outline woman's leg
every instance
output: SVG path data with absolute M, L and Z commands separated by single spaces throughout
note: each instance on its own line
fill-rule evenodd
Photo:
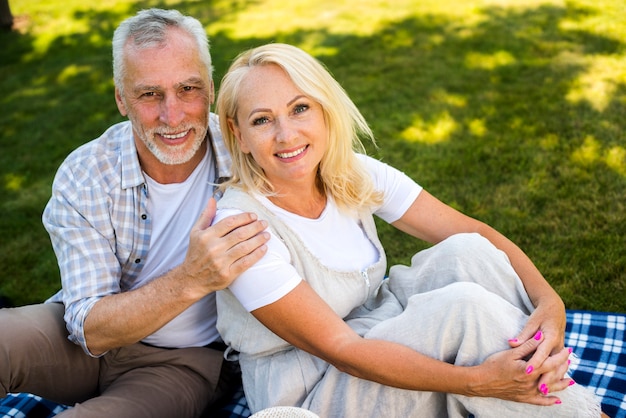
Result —
M 387 340 L 400 343 L 428 356 L 461 366 L 469 366 L 479 364 L 492 354 L 508 348 L 508 339 L 519 331 L 527 319 L 525 313 L 502 298 L 473 283 L 460 282 L 410 297 L 404 312 L 396 317 L 382 322 L 374 327 L 366 334 L 366 338 Z M 593 410 L 598 405 L 591 394 L 583 388 L 574 386 L 561 393 L 564 404 L 552 407 L 542 407 L 490 398 L 474 398 L 438 393 L 402 390 L 355 378 L 330 367 L 326 374 L 309 397 L 303 406 L 323 416 L 362 417 L 381 416 L 382 411 L 391 411 L 394 416 L 413 416 L 419 412 L 420 416 L 439 417 L 467 417 L 470 413 L 478 417 L 597 417 L 600 413 Z
M 467 233 L 454 235 L 429 249 L 421 251 L 413 256 L 410 266 L 398 265 L 391 267 L 390 271 L 389 288 L 405 307 L 409 297 L 414 294 L 427 292 L 456 282 L 469 282 L 479 284 L 490 292 L 498 295 L 527 314 L 531 313 L 534 309 L 521 281 L 511 265 L 505 253 L 499 250 L 485 238 L 475 233 Z

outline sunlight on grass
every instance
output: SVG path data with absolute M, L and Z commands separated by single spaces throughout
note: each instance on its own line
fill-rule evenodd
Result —
M 365 35 L 370 35 L 380 29 L 382 23 L 391 20 L 402 19 L 411 13 L 410 8 L 394 5 L 395 7 L 381 7 L 381 1 L 367 0 L 358 2 L 342 2 L 338 3 L 332 0 L 322 0 L 315 2 L 284 2 L 280 0 L 266 0 L 251 4 L 243 10 L 235 15 L 231 19 L 213 22 L 208 25 L 208 33 L 214 33 L 224 31 L 234 38 L 270 37 L 278 33 L 287 33 L 295 30 L 302 31 L 318 31 L 322 29 L 330 33 L 347 33 Z M 220 2 L 220 7 L 230 8 L 229 3 Z M 269 21 L 281 23 L 267 25 Z M 377 9 L 377 13 L 370 12 Z
M 434 144 L 447 141 L 450 137 L 458 128 L 457 122 L 452 118 L 448 112 L 443 112 L 431 123 L 424 121 L 421 117 L 417 117 L 411 126 L 406 129 L 401 133 L 401 137 L 407 141 L 424 143 L 429 144 Z
M 590 165 L 594 163 L 599 160 L 600 156 L 601 149 L 601 145 L 598 140 L 591 136 L 587 136 L 584 141 L 584 142 L 572 155 L 572 159 L 573 161 L 583 165 Z
M 606 154 L 605 160 L 607 165 L 621 175 L 626 177 L 626 148 L 619 146 L 615 146 L 608 150 Z
M 487 130 L 484 119 L 474 119 L 469 122 L 468 127 L 469 130 L 472 135 L 478 137 L 483 137 L 487 132 Z
M 622 176 L 626 176 L 626 149 L 621 146 L 614 146 L 607 150 L 602 150 L 602 144 L 595 138 L 591 136 L 587 136 L 584 142 L 572 155 L 572 161 L 584 166 L 589 166 L 596 163 L 602 163 Z
M 510 65 L 516 62 L 515 58 L 509 52 L 500 50 L 492 54 L 486 54 L 475 52 L 471 52 L 466 55 L 465 61 L 468 68 L 473 69 L 478 68 L 488 70 L 493 70 L 499 67 Z
M 421 14 L 437 14 L 463 17 L 462 26 L 476 25 L 485 19 L 479 9 L 490 3 L 483 1 L 469 1 L 460 3 L 454 0 L 425 0 L 417 2 L 413 0 L 362 0 L 358 2 L 338 2 L 334 0 L 319 0 L 315 2 L 285 2 L 281 0 L 267 0 L 257 2 L 236 14 L 232 18 L 209 23 L 207 27 L 209 33 L 224 32 L 236 39 L 260 37 L 267 37 L 296 30 L 301 31 L 324 31 L 330 34 L 372 35 L 391 22 L 396 22 Z M 218 8 L 231 8 L 230 2 L 217 2 Z M 281 23 L 268 26 L 269 21 Z
M 83 65 L 79 66 L 74 64 L 72 64 L 63 69 L 57 78 L 57 81 L 61 83 L 65 83 L 70 81 L 74 78 L 82 74 L 89 74 L 93 67 Z
M 21 189 L 24 182 L 24 176 L 19 175 L 14 173 L 9 173 L 4 175 L 4 189 L 15 192 Z
M 503 7 L 514 8 L 525 8 L 538 7 L 544 5 L 551 5 L 555 6 L 564 7 L 566 2 L 563 0 L 526 0 L 522 1 L 502 0 L 485 0 L 484 2 L 486 5 Z
M 609 1 L 585 0 L 577 0 L 575 3 L 578 7 L 583 8 L 588 12 L 583 15 L 577 15 L 575 19 L 563 19 L 560 24 L 560 28 L 564 30 L 587 31 L 605 37 L 611 37 L 616 40 L 623 41 L 624 28 L 626 25 L 626 2 L 620 1 L 613 2 Z M 608 20 L 607 16 L 612 16 Z
M 0 50 L 0 105 L 1 145 L 0 207 L 5 215 L 0 224 L 8 232 L 4 254 L 0 254 L 0 269 L 20 279 L 13 286 L 0 281 L 0 293 L 21 296 L 20 303 L 34 300 L 22 283 L 41 283 L 40 295 L 48 295 L 58 284 L 58 273 L 47 234 L 41 225 L 41 213 L 50 195 L 50 186 L 56 167 L 71 150 L 121 119 L 113 101 L 110 42 L 113 29 L 123 19 L 147 7 L 175 8 L 200 19 L 212 40 L 217 76 L 221 76 L 234 56 L 243 50 L 266 42 L 287 42 L 301 47 L 324 62 L 347 90 L 383 143 L 376 153 L 385 161 L 402 169 L 453 206 L 493 224 L 522 245 L 559 289 L 567 282 L 566 305 L 582 308 L 626 311 L 626 301 L 617 291 L 626 284 L 626 254 L 624 250 L 626 194 L 626 1 L 620 0 L 303 0 L 294 3 L 275 0 L 163 0 L 159 1 L 109 0 L 87 3 L 82 0 L 10 0 L 13 13 L 24 18 L 18 34 L 3 34 L 6 47 Z M 381 228 L 381 238 L 393 263 L 413 252 L 411 241 L 396 236 L 392 229 Z M 596 281 L 606 292 L 581 296 L 586 283 Z
M 612 100 L 619 84 L 626 85 L 626 74 L 624 71 L 624 56 L 595 56 L 577 57 L 576 62 L 585 64 L 586 70 L 577 77 L 572 84 L 572 88 L 565 98 L 572 103 L 588 102 L 596 111 L 601 112 L 605 110 Z

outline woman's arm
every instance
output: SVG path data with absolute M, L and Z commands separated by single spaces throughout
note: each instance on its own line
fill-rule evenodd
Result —
M 546 339 L 538 348 L 530 361 L 534 368 L 543 363 L 550 355 L 561 351 L 563 347 L 566 321 L 564 304 L 561 299 L 548 283 L 527 255 L 515 244 L 493 228 L 484 223 L 465 215 L 446 205 L 425 191 L 422 191 L 402 217 L 392 225 L 411 235 L 431 243 L 437 243 L 454 234 L 465 232 L 477 232 L 486 238 L 495 246 L 506 253 L 513 267 L 521 279 L 530 298 L 536 309 L 522 331 L 517 337 L 518 342 L 512 342 L 513 347 L 530 339 L 541 329 Z
M 293 345 L 323 359 L 346 373 L 386 385 L 411 390 L 434 391 L 474 396 L 487 396 L 542 405 L 550 405 L 557 402 L 559 398 L 542 396 L 537 389 L 539 374 L 565 362 L 568 354 L 566 350 L 545 363 L 531 374 L 526 374 L 527 362 L 522 359 L 537 348 L 541 341 L 531 339 L 520 346 L 491 356 L 482 365 L 469 367 L 456 366 L 427 357 L 403 345 L 386 341 L 364 339 L 358 335 L 340 318 L 331 309 L 306 282 L 302 281 L 296 288 L 276 302 L 252 311 L 253 315 L 272 331 Z M 562 387 L 552 389 L 559 390 L 567 386 L 566 382 Z

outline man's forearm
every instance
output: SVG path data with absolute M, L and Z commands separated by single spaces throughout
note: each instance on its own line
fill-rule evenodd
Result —
M 181 283 L 180 277 L 181 273 L 181 268 L 177 268 L 139 288 L 126 292 L 106 296 L 95 303 L 84 322 L 84 332 L 87 347 L 92 354 L 97 356 L 115 348 L 133 344 L 154 333 L 194 303 L 199 300 L 198 295 L 192 296 Z

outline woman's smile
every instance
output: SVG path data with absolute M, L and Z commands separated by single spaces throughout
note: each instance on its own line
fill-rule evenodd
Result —
M 292 151 L 285 151 L 274 154 L 279 158 L 285 160 L 294 160 L 303 155 L 308 148 L 308 145 L 306 145 L 302 147 Z

